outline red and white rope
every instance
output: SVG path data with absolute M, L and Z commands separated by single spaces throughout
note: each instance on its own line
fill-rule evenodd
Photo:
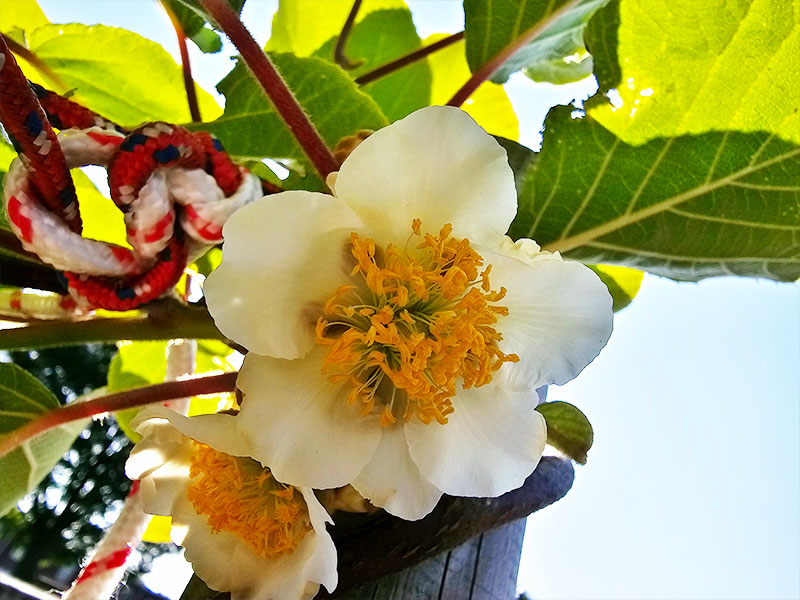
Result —
M 119 517 L 93 551 L 89 560 L 72 586 L 63 596 L 62 600 L 106 600 L 112 596 L 125 573 L 127 560 L 140 541 L 152 517 L 143 511 L 139 491 L 139 481 L 134 481 Z M 196 340 L 172 340 L 167 347 L 167 369 L 165 381 L 173 381 L 192 374 L 195 370 Z M 171 400 L 166 405 L 182 414 L 187 414 L 190 398 Z

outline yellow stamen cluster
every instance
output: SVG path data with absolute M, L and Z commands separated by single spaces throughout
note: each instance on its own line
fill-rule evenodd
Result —
M 219 452 L 204 444 L 193 442 L 195 450 L 191 460 L 190 472 L 191 482 L 187 489 L 187 498 L 198 513 L 208 517 L 208 523 L 213 532 L 228 531 L 243 539 L 260 557 L 272 557 L 293 552 L 307 532 L 311 530 L 306 503 L 301 495 L 292 487 L 278 482 L 272 477 L 271 472 L 252 459 L 236 457 Z
M 484 261 L 466 239 L 453 239 L 451 225 L 444 226 L 437 236 L 420 233 L 421 223 L 416 218 L 412 225 L 413 237 L 422 238 L 416 247 L 405 251 L 391 244 L 384 250 L 377 248 L 373 240 L 351 233 L 351 253 L 356 262 L 351 272 L 356 284 L 340 287 L 325 305 L 316 327 L 316 343 L 329 346 L 322 368 L 332 382 L 349 382 L 353 385 L 347 402 L 361 402 L 363 415 L 380 409 L 382 423 L 386 428 L 400 418 L 406 421 L 415 415 L 424 423 L 447 423 L 447 416 L 454 411 L 451 400 L 456 393 L 456 380 L 461 379 L 464 389 L 490 383 L 493 373 L 505 363 L 519 361 L 516 355 L 503 353 L 497 346 L 502 337 L 494 328 L 498 315 L 508 315 L 508 308 L 493 304 L 504 297 L 507 290 L 491 291 L 489 280 L 491 265 L 480 271 Z

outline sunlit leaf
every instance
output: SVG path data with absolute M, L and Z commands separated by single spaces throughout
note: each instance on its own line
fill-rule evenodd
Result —
M 163 382 L 166 374 L 167 362 L 167 343 L 154 341 L 121 342 L 118 352 L 111 361 L 108 376 L 108 389 L 111 393 Z M 199 340 L 196 356 L 196 374 L 234 370 L 227 358 L 233 354 L 233 350 L 221 342 L 213 340 Z M 189 415 L 213 413 L 217 411 L 221 399 L 219 395 L 192 398 L 189 409 Z M 116 412 L 115 416 L 120 427 L 134 443 L 142 437 L 130 427 L 130 422 L 141 409 L 133 408 Z
M 126 230 L 122 213 L 114 204 L 112 200 L 103 196 L 89 178 L 82 172 L 76 169 L 71 171 L 79 202 L 80 213 L 83 221 L 83 236 L 89 238 L 129 247 L 126 238 Z
M 596 272 L 608 289 L 613 301 L 612 306 L 613 311 L 616 312 L 628 306 L 639 291 L 643 277 L 643 272 L 638 270 L 625 267 L 606 265 L 588 265 L 592 270 Z
M 653 138 L 727 130 L 773 132 L 788 140 L 800 143 L 800 66 L 800 13 L 797 2 L 774 0 L 731 0 L 724 2 L 699 2 L 695 0 L 673 0 L 655 3 L 648 0 L 616 0 L 595 14 L 587 32 L 587 40 L 594 54 L 601 89 L 616 88 L 622 105 L 616 107 L 603 103 L 590 110 L 592 116 L 627 143 L 641 143 Z
M 272 59 L 327 144 L 332 148 L 342 138 L 363 129 L 377 129 L 387 124 L 387 120 L 371 97 L 359 90 L 352 80 L 338 67 L 318 58 L 299 58 L 290 54 L 273 54 Z M 210 131 L 218 137 L 232 156 L 259 160 L 264 157 L 306 159 L 291 133 L 276 112 L 258 84 L 245 67 L 240 63 L 217 87 L 227 100 L 224 114 L 218 120 L 194 128 Z
M 14 34 L 14 28 L 20 31 L 29 32 L 36 28 L 49 23 L 49 21 L 35 0 L 7 0 L 0 3 L 0 31 L 7 34 L 11 34 L 12 38 L 21 43 L 24 41 Z
M 572 119 L 570 107 L 555 107 L 547 117 L 541 153 L 526 176 L 520 196 L 520 211 L 510 230 L 512 237 L 533 237 L 546 249 L 560 251 L 583 262 L 620 264 L 683 280 L 695 280 L 714 275 L 754 276 L 790 281 L 800 276 L 800 244 L 796 243 L 800 224 L 800 147 L 767 133 L 714 132 L 698 135 L 655 139 L 641 146 L 628 145 L 590 117 Z
M 488 82 L 481 85 L 463 105 L 462 109 L 472 116 L 487 132 L 513 140 L 519 138 L 519 123 L 507 94 L 501 85 Z M 428 59 L 433 75 L 431 94 L 431 105 L 445 104 L 471 76 L 464 54 L 464 41 L 460 41 L 429 55 Z M 446 34 L 436 34 L 424 39 L 424 45 L 428 45 L 446 37 Z
M 160 45 L 127 30 L 99 25 L 64 24 L 41 26 L 28 34 L 30 49 L 63 80 L 68 89 L 74 89 L 73 100 L 124 126 L 136 126 L 146 121 L 159 120 L 175 123 L 191 121 L 180 67 Z M 212 120 L 222 111 L 211 95 L 196 86 L 200 110 L 204 119 Z M 39 72 L 30 69 L 25 72 L 30 78 L 61 92 L 66 92 Z
M 547 425 L 547 443 L 556 448 L 572 459 L 581 464 L 586 464 L 587 454 L 593 443 L 593 429 L 585 415 L 576 407 L 568 403 L 560 401 L 542 403 L 536 408 L 545 418 Z
M 12 509 L 18 500 L 37 485 L 52 469 L 71 445 L 88 420 L 83 420 L 64 424 L 25 442 L 21 446 L 0 459 L 0 517 Z M 61 406 L 55 396 L 34 377 L 16 365 L 0 363 L 0 437 L 24 425 L 35 418 Z
M 351 2 L 323 0 L 280 0 L 278 10 L 273 17 L 271 36 L 266 45 L 267 50 L 275 52 L 290 52 L 298 56 L 310 56 L 327 41 L 332 37 L 339 35 L 352 6 Z M 356 24 L 375 10 L 405 8 L 405 3 L 401 0 L 365 0 L 360 7 L 356 20 Z
M 547 2 L 540 1 L 496 0 L 489 2 L 482 0 L 464 0 L 466 52 L 470 68 L 474 72 L 490 61 L 506 47 L 537 24 L 545 24 L 543 29 L 533 40 L 522 47 L 495 72 L 491 80 L 500 83 L 505 82 L 512 72 L 527 69 L 526 74 L 538 81 L 549 81 L 555 83 L 566 83 L 584 78 L 591 73 L 591 57 L 587 57 L 583 42 L 583 32 L 588 19 L 609 0 L 558 0 Z
M 418 49 L 422 45 L 408 9 L 395 9 L 372 12 L 353 28 L 346 46 L 346 56 L 353 64 L 358 63 L 359 67 L 346 71 L 349 76 L 355 78 L 388 62 Z M 365 85 L 360 88 L 373 98 L 390 121 L 395 121 L 418 109 L 430 105 L 431 68 L 426 59 L 412 64 Z M 329 40 L 314 55 L 332 62 L 338 36 Z

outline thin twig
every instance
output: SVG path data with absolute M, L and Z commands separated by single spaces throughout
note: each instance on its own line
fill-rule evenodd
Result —
M 199 0 L 202 5 L 215 20 L 239 51 L 241 56 L 306 155 L 324 180 L 331 172 L 338 170 L 339 164 L 315 128 L 291 91 L 269 58 L 254 39 L 226 0 Z
M 365 85 L 373 81 L 420 60 L 424 58 L 432 53 L 459 41 L 464 38 L 464 32 L 461 31 L 408 54 L 383 65 L 356 78 L 355 81 L 358 85 Z
M 180 22 L 174 12 L 170 8 L 167 2 L 162 1 L 161 4 L 168 16 L 175 30 L 181 58 L 183 77 L 189 109 L 192 121 L 198 123 L 202 121 L 197 98 L 194 82 L 192 75 L 189 55 L 186 41 L 186 37 Z
M 18 56 L 29 63 L 46 76 L 57 86 L 61 88 L 62 92 L 68 89 L 66 85 L 60 77 L 34 53 L 31 50 L 20 44 L 10 37 L 0 33 L 10 50 Z
M 571 0 L 525 31 L 522 35 L 511 42 L 488 62 L 471 76 L 469 80 L 463 85 L 447 103 L 447 105 L 459 107 L 471 96 L 480 85 L 486 81 L 508 60 L 522 47 L 534 40 L 558 18 L 582 2 L 584 0 Z
M 338 36 L 334 52 L 334 61 L 345 70 L 351 70 L 356 68 L 361 65 L 364 61 L 359 61 L 355 63 L 351 62 L 345 54 L 345 49 L 348 38 L 351 32 L 361 4 L 363 0 L 355 0 L 341 31 L 340 35 Z
M 148 386 L 108 395 L 86 401 L 66 405 L 46 413 L 34 419 L 0 439 L 0 458 L 18 447 L 26 441 L 48 430 L 72 421 L 88 418 L 101 414 L 154 403 L 158 403 L 191 396 L 231 392 L 235 391 L 235 384 L 238 372 L 231 372 L 218 375 L 206 376 Z

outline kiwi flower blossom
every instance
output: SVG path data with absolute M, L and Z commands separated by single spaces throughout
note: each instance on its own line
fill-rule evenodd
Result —
M 224 226 L 223 263 L 205 282 L 206 301 L 219 330 L 248 349 L 237 385 L 245 396 L 235 429 L 249 456 L 270 467 L 278 479 L 297 486 L 327 488 L 350 484 L 374 504 L 406 519 L 419 519 L 431 511 L 442 494 L 493 497 L 519 487 L 538 464 L 546 439 L 545 421 L 536 410 L 536 387 L 570 381 L 595 357 L 608 340 L 612 326 L 611 298 L 601 280 L 584 265 L 541 250 L 531 239 L 512 240 L 505 235 L 517 211 L 516 189 L 505 150 L 464 112 L 452 107 L 427 107 L 369 136 L 326 181 L 333 195 L 292 190 L 268 196 L 238 210 Z

